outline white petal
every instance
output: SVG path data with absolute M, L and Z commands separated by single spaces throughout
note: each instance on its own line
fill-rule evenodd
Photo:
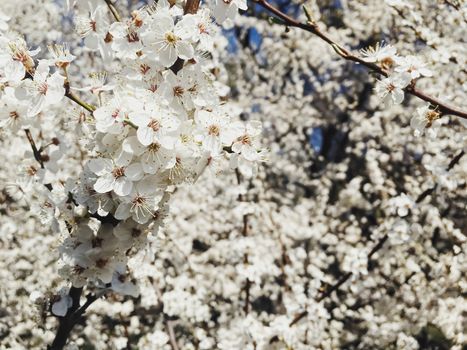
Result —
M 105 193 L 111 191 L 113 188 L 115 180 L 112 174 L 108 174 L 99 178 L 94 185 L 94 189 L 99 193 Z
M 134 163 L 127 167 L 125 171 L 125 176 L 131 180 L 133 181 L 137 181 L 141 179 L 143 176 L 143 171 L 142 167 L 140 163 Z
M 120 203 L 114 215 L 115 218 L 119 220 L 126 220 L 131 215 L 130 213 L 131 203 Z M 116 231 L 113 232 L 116 234 L 117 238 L 119 238 Z
M 97 158 L 89 161 L 88 164 L 89 169 L 94 173 L 99 176 L 101 176 L 111 171 L 113 167 L 112 162 L 111 160 L 104 158 Z
M 394 104 L 399 104 L 403 102 L 404 98 L 404 94 L 403 90 L 400 89 L 396 89 L 391 93 Z
M 176 46 L 178 53 L 178 57 L 179 57 L 186 60 L 186 59 L 190 59 L 193 57 L 194 51 L 194 50 L 191 44 L 185 41 L 179 41 Z
M 140 126 L 137 131 L 137 137 L 138 139 L 141 143 L 142 144 L 146 146 L 150 145 L 154 140 L 154 130 L 146 126 Z
M 133 185 L 132 181 L 131 181 L 124 176 L 115 180 L 115 182 L 113 186 L 113 189 L 116 194 L 120 196 L 125 196 L 129 194 L 131 192 Z
M 161 64 L 162 64 L 166 67 L 168 67 L 172 66 L 175 62 L 177 58 L 177 54 L 176 49 L 171 45 L 169 45 L 163 49 L 159 50 L 159 57 Z
M 23 65 L 23 64 L 18 61 L 9 61 L 5 67 L 4 68 L 4 73 L 7 80 L 7 81 L 12 82 L 18 82 L 22 80 L 24 78 L 25 74 L 25 69 Z
M 56 302 L 52 305 L 52 310 L 51 310 L 54 315 L 63 317 L 64 316 L 65 316 L 68 310 L 68 304 L 65 296 L 62 296 L 60 300 Z

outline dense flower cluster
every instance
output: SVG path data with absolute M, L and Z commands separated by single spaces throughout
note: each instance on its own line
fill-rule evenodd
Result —
M 42 169 L 29 168 L 30 186 L 49 185 L 41 190 L 49 221 L 57 219 L 66 226 L 63 242 L 60 247 L 62 277 L 71 280 L 73 287 L 81 287 L 91 282 L 124 294 L 137 295 L 135 287 L 126 277 L 126 262 L 133 248 L 141 248 L 149 232 L 156 232 L 166 214 L 168 201 L 174 186 L 195 181 L 207 167 L 220 171 L 218 164 L 229 158 L 231 166 L 250 176 L 256 173 L 257 163 L 263 160 L 264 154 L 259 148 L 258 137 L 261 132 L 261 123 L 253 121 L 245 123 L 238 120 L 235 109 L 221 98 L 226 90 L 214 83 L 212 55 L 214 39 L 219 32 L 207 9 L 185 16 L 181 7 L 160 1 L 154 5 L 132 12 L 131 18 L 112 23 L 108 19 L 108 9 L 106 3 L 88 2 L 89 7 L 76 16 L 76 30 L 84 40 L 85 49 L 100 55 L 104 62 L 118 62 L 118 81 L 113 87 L 97 81 L 89 90 L 98 97 L 99 105 L 95 107 L 77 100 L 82 107 L 78 116 L 87 129 L 83 136 L 88 140 L 90 158 L 75 184 L 70 179 L 61 189 L 48 192 L 56 183 L 39 174 L 49 170 L 50 160 L 38 159 Z M 6 24 L 1 36 L 0 75 L 3 84 L 1 126 L 15 132 L 34 127 L 39 117 L 61 104 L 66 95 L 71 98 L 68 72 L 76 59 L 65 45 L 50 46 L 51 59 L 34 60 L 40 49 L 30 51 L 22 36 L 8 33 Z
M 340 45 L 332 46 L 311 33 L 267 20 L 268 15 L 258 2 L 207 0 L 197 10 L 187 10 L 191 1 L 95 0 L 3 0 L 0 12 L 0 144 L 5 165 L 0 172 L 0 283 L 7 287 L 0 290 L 0 349 L 43 349 L 53 342 L 60 324 L 76 311 L 76 293 L 82 287 L 81 307 L 92 304 L 68 337 L 68 349 L 289 349 L 462 349 L 465 342 L 466 243 L 465 210 L 467 167 L 466 123 L 433 104 L 422 104 L 411 92 L 415 88 L 465 111 L 466 88 L 465 7 L 458 1 L 405 0 L 331 1 L 308 2 L 305 15 L 302 1 L 267 2 L 303 23 L 309 23 Z M 361 60 L 359 64 L 343 59 L 340 47 Z M 260 145 L 267 146 L 269 162 L 257 166 L 266 156 Z M 375 68 L 376 79 L 364 63 Z

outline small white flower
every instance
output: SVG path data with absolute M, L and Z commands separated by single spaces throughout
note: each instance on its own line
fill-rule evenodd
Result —
M 50 53 L 52 54 L 54 63 L 56 67 L 60 68 L 64 68 L 68 67 L 71 62 L 76 58 L 75 56 L 71 54 L 67 45 L 59 45 L 55 44 L 53 45 L 49 45 L 48 48 Z
M 51 310 L 53 314 L 57 316 L 64 317 L 67 313 L 69 308 L 72 306 L 73 302 L 72 298 L 68 295 L 68 290 L 64 288 L 60 290 L 59 295 L 56 296 L 57 300 L 52 304 L 52 306 Z
M 162 185 L 158 186 L 153 177 L 150 177 L 138 183 L 128 196 L 121 198 L 122 201 L 119 205 L 115 213 L 115 218 L 121 220 L 125 220 L 131 216 L 133 220 L 141 224 L 144 224 L 154 217 L 155 213 L 158 208 L 158 204 L 163 196 Z
M 216 4 L 213 10 L 214 16 L 219 23 L 222 23 L 227 19 L 234 20 L 239 10 L 247 10 L 248 8 L 246 0 L 216 0 Z
M 144 104 L 145 105 L 140 105 L 135 108 L 136 111 L 129 114 L 129 118 L 131 122 L 138 126 L 137 135 L 138 140 L 142 145 L 147 146 L 156 142 L 166 147 L 170 148 L 174 141 L 170 136 L 169 133 L 177 128 L 180 122 L 177 119 L 170 111 L 151 101 Z
M 213 155 L 217 154 L 221 151 L 223 146 L 230 146 L 235 139 L 241 135 L 242 129 L 242 124 L 231 122 L 230 117 L 220 109 L 217 109 L 213 111 L 201 110 L 197 112 L 195 118 L 197 122 L 201 127 L 199 136 L 198 137 L 202 143 L 203 149 L 209 152 Z
M 395 72 L 406 72 L 410 74 L 412 79 L 416 79 L 421 76 L 430 77 L 434 74 L 427 68 L 425 63 L 417 57 L 410 55 L 411 56 L 397 58 L 396 61 L 397 65 L 395 68 Z
M 438 111 L 430 109 L 430 103 L 423 106 L 418 108 L 417 109 L 417 114 L 411 119 L 410 124 L 414 131 L 414 135 L 417 137 L 421 136 L 426 133 L 427 133 L 429 137 L 435 138 L 439 129 L 441 125 L 441 121 L 440 119 L 441 115 Z
M 404 98 L 404 88 L 408 86 L 411 81 L 411 76 L 407 73 L 398 73 L 390 76 L 380 81 L 376 85 L 375 90 L 378 95 L 383 101 L 387 108 L 394 104 L 399 104 L 403 102 Z
M 141 179 L 143 175 L 143 170 L 140 163 L 134 163 L 129 166 L 118 164 L 109 159 L 103 158 L 97 158 L 89 161 L 88 165 L 90 170 L 96 174 L 98 178 L 94 185 L 94 189 L 99 193 L 104 193 L 113 191 L 120 196 L 127 196 L 132 190 L 133 186 L 133 182 Z
M 415 206 L 415 202 L 408 196 L 404 193 L 403 192 L 400 196 L 394 197 L 390 199 L 389 204 L 392 207 L 393 211 L 397 213 L 400 217 L 404 217 L 408 215 L 409 214 L 409 210 L 414 208 Z
M 257 161 L 258 148 L 257 139 L 260 134 L 262 130 L 262 126 L 261 122 L 257 121 L 251 121 L 247 122 L 244 128 L 244 132 L 233 142 L 232 147 L 233 152 L 241 154 L 246 160 L 253 161 Z
M 126 266 L 123 264 L 118 264 L 112 278 L 111 285 L 111 289 L 120 294 L 125 295 L 129 295 L 136 298 L 139 294 L 139 290 L 137 286 L 129 280 L 129 276 L 125 273 Z
M 33 80 L 27 80 L 24 82 L 27 92 L 22 89 L 18 89 L 16 94 L 19 99 L 26 100 L 31 100 L 28 112 L 28 116 L 35 116 L 49 106 L 58 105 L 63 98 L 65 93 L 64 83 L 65 79 L 58 71 L 49 76 L 50 69 L 47 61 L 41 60 L 35 72 Z
M 147 31 L 142 34 L 142 38 L 145 44 L 150 47 L 146 53 L 148 55 L 156 55 L 159 59 L 162 65 L 169 67 L 173 65 L 178 57 L 185 60 L 192 58 L 194 53 L 193 47 L 188 40 L 193 36 L 193 32 L 189 30 L 195 27 L 195 20 L 191 17 L 184 18 L 175 25 L 172 17 L 168 15 L 161 15 L 153 22 L 154 26 L 150 27 Z
M 135 59 L 138 57 L 137 52 L 141 50 L 143 46 L 140 40 L 139 35 L 138 28 L 133 25 L 132 22 L 128 23 L 116 22 L 111 25 L 110 29 L 110 33 L 113 37 L 111 47 L 116 53 L 117 57 L 122 58 Z
M 397 49 L 391 45 L 385 45 L 384 42 L 378 43 L 373 47 L 369 47 L 365 49 L 360 50 L 364 60 L 367 62 L 372 62 L 380 64 L 382 68 L 386 69 L 390 69 L 394 64 L 397 58 Z

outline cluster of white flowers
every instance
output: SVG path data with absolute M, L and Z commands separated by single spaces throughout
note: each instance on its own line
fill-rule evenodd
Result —
M 404 57 L 398 55 L 395 47 L 381 43 L 377 43 L 375 47 L 370 47 L 361 51 L 366 62 L 378 64 L 389 76 L 379 81 L 376 85 L 375 90 L 387 108 L 395 104 L 400 104 L 404 101 L 405 89 L 421 77 L 432 77 L 433 73 L 421 59 L 416 56 L 410 55 Z M 441 113 L 434 108 L 431 108 L 429 103 L 417 109 L 417 113 L 411 120 L 411 125 L 414 129 L 414 135 L 420 136 L 427 132 L 431 136 L 436 136 L 436 131 L 440 124 Z
M 87 129 L 82 138 L 87 139 L 90 158 L 75 184 L 71 179 L 58 190 L 54 181 L 38 175 L 50 169 L 50 159 L 37 159 L 38 163 L 28 169 L 31 187 L 39 184 L 51 186 L 41 190 L 49 220 L 57 219 L 62 223 L 63 241 L 59 249 L 61 257 L 61 274 L 77 288 L 91 282 L 125 294 L 136 295 L 135 286 L 126 278 L 126 263 L 132 248 L 141 248 L 149 232 L 157 230 L 165 216 L 170 195 L 176 185 L 194 182 L 207 167 L 217 173 L 223 168 L 238 168 L 244 175 L 251 176 L 256 173 L 258 163 L 265 158 L 258 141 L 262 126 L 258 121 L 241 122 L 236 108 L 223 99 L 224 88 L 217 84 L 212 62 L 215 35 L 219 32 L 207 8 L 195 13 L 184 14 L 182 7 L 172 5 L 165 1 L 132 12 L 131 18 L 111 23 L 106 3 L 93 1 L 76 15 L 76 31 L 83 38 L 86 50 L 99 54 L 105 64 L 118 63 L 118 82 L 110 86 L 101 81 L 86 89 L 98 97 L 98 107 L 80 101 L 70 90 L 70 71 L 76 58 L 65 45 L 53 45 L 50 49 L 51 59 L 34 59 L 40 50 L 30 50 L 21 35 L 7 33 L 6 25 L 0 36 L 0 81 L 4 86 L 1 98 L 1 127 L 16 132 L 35 127 L 41 116 L 63 103 L 66 95 L 82 106 L 78 116 Z M 217 13 L 231 13 L 236 8 L 234 2 Z
M 344 348 L 387 349 L 462 348 L 466 340 L 462 322 L 465 313 L 466 267 L 465 202 L 467 191 L 466 129 L 460 119 L 443 117 L 446 111 L 416 104 L 416 97 L 395 105 L 388 91 L 389 109 L 371 92 L 376 83 L 366 68 L 343 59 L 320 38 L 302 30 L 272 24 L 258 5 L 240 17 L 236 13 L 247 5 L 242 1 L 207 0 L 196 13 L 184 14 L 185 0 L 141 7 L 149 1 L 93 0 L 3 0 L 0 11 L 0 123 L 0 142 L 4 165 L 0 170 L 0 284 L 0 343 L 0 349 L 44 349 L 53 342 L 59 322 L 74 312 L 76 289 L 83 286 L 82 304 L 98 296 L 74 328 L 66 348 L 125 349 L 340 349 Z M 372 0 L 365 1 L 313 2 L 308 5 L 318 28 L 349 50 L 385 39 L 393 44 L 366 50 L 368 59 L 395 78 L 394 86 L 407 96 L 416 81 L 416 89 L 464 109 L 466 86 L 465 10 L 440 1 Z M 269 3 L 305 23 L 300 0 L 277 2 Z M 270 149 L 268 162 L 257 168 L 257 160 L 263 158 L 258 142 Z M 431 137 L 414 137 L 414 128 Z M 410 65 L 418 67 L 414 76 Z

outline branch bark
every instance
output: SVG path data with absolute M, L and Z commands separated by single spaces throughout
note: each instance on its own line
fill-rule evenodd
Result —
M 59 327 L 57 331 L 56 335 L 51 345 L 46 348 L 49 350 L 60 350 L 64 348 L 72 331 L 74 327 L 79 321 L 88 308 L 98 299 L 105 294 L 106 290 L 105 289 L 95 294 L 89 294 L 85 303 L 80 307 L 80 301 L 83 290 L 83 288 L 79 288 L 71 287 L 70 290 L 69 295 L 73 300 L 72 307 L 68 310 L 67 314 L 59 319 Z
M 330 45 L 338 55 L 345 59 L 362 65 L 373 71 L 386 77 L 389 75 L 388 72 L 377 65 L 373 63 L 367 62 L 361 58 L 353 54 L 331 38 L 327 34 L 320 30 L 316 22 L 310 20 L 306 23 L 303 23 L 287 15 L 267 2 L 266 0 L 251 0 L 255 3 L 261 6 L 273 14 L 278 18 L 284 22 L 282 24 L 291 27 L 296 27 L 311 33 L 317 36 Z M 416 88 L 414 84 L 409 86 L 405 90 L 406 92 L 423 100 L 430 103 L 439 110 L 443 114 L 448 115 L 454 115 L 467 120 L 467 111 L 461 109 L 443 102 L 437 98 L 431 96 Z

